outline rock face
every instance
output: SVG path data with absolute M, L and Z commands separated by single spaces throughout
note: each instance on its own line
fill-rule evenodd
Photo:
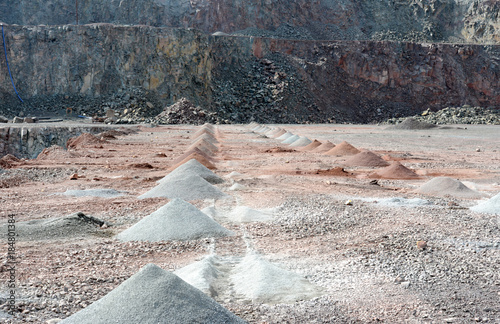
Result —
M 500 50 L 499 46 L 361 41 L 323 41 L 291 40 L 251 37 L 210 36 L 195 30 L 136 26 L 116 26 L 108 24 L 94 24 L 83 26 L 38 26 L 34 27 L 6 26 L 6 39 L 10 64 L 17 88 L 26 103 L 21 104 L 13 92 L 8 73 L 0 73 L 0 113 L 10 117 L 23 110 L 59 111 L 71 106 L 74 112 L 92 114 L 108 105 L 115 110 L 141 108 L 147 118 L 155 115 L 184 96 L 195 105 L 214 113 L 218 122 L 246 122 L 253 120 L 260 122 L 365 122 L 415 114 L 429 108 L 435 110 L 448 106 L 470 105 L 483 107 L 500 105 L 499 62 Z
M 71 137 L 79 135 L 84 132 L 100 133 L 103 129 L 98 127 L 81 127 L 77 128 L 69 127 L 0 127 L 0 157 L 10 154 L 20 158 L 36 158 L 44 149 L 53 145 L 66 146 L 66 141 Z
M 107 1 L 91 0 L 79 2 L 77 11 L 76 2 L 71 0 L 45 1 L 43 6 L 30 0 L 19 0 L 14 3 L 8 2 L 0 3 L 0 21 L 10 24 L 29 25 L 53 25 L 76 24 L 78 11 L 78 24 L 104 23 L 195 28 L 208 33 L 220 32 L 229 33 L 239 33 L 292 39 L 341 40 L 366 40 L 371 39 L 425 41 L 449 41 L 498 42 L 498 10 L 499 6 L 497 1 L 450 0 L 406 0 L 399 1 L 385 0 L 376 1 L 368 0 L 320 0 L 316 1 L 304 0 L 283 1 L 277 0 L 131 0 L 124 1 L 114 0 Z

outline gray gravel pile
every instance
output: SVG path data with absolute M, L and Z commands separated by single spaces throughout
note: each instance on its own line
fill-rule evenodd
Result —
M 199 290 L 188 284 L 174 274 L 166 271 L 153 264 L 148 264 L 135 274 L 105 296 L 84 309 L 61 322 L 65 324 L 75 323 L 80 324 L 90 323 L 94 324 L 101 323 L 105 324 L 116 323 L 122 324 L 127 323 L 169 323 L 246 323 L 242 319 L 236 316 Z
M 138 199 L 161 197 L 172 199 L 173 198 L 179 198 L 187 201 L 191 200 L 210 199 L 217 199 L 227 197 L 227 195 L 198 175 L 194 174 L 179 178 L 176 177 L 166 180 L 142 195 L 138 196 Z
M 500 125 L 500 112 L 498 108 L 471 107 L 471 106 L 466 105 L 461 107 L 447 107 L 437 111 L 425 110 L 422 114 L 413 116 L 414 119 L 421 122 L 425 122 L 433 124 L 483 124 Z M 386 121 L 391 124 L 399 124 L 407 118 L 392 118 Z
M 447 177 L 438 177 L 432 179 L 424 184 L 414 192 L 429 195 L 444 196 L 448 196 L 452 197 L 469 199 L 480 198 L 484 197 L 484 194 L 471 189 L 466 186 L 458 180 Z
M 409 117 L 411 118 L 406 118 L 402 121 L 393 126 L 388 127 L 391 129 L 406 130 L 421 130 L 434 128 L 438 127 L 437 125 L 423 121 L 418 120 L 413 117 Z
M 204 179 L 208 182 L 212 184 L 216 184 L 224 182 L 224 180 L 202 164 L 195 159 L 192 159 L 187 162 L 179 166 L 166 176 L 158 181 L 160 183 L 164 183 L 176 178 L 182 178 L 193 174 L 198 175 Z
M 91 189 L 77 190 L 73 190 L 67 189 L 66 192 L 60 194 L 67 196 L 80 197 L 90 196 L 95 197 L 108 198 L 112 198 L 121 196 L 125 195 L 123 193 L 114 189 Z
M 230 236 L 234 234 L 220 225 L 211 218 L 199 210 L 194 206 L 180 199 L 173 199 L 172 201 L 157 210 L 144 218 L 134 225 L 116 236 L 120 241 L 146 241 L 153 242 L 173 240 L 195 240 L 203 238 Z
M 30 241 L 51 240 L 75 237 L 83 237 L 93 235 L 97 235 L 104 232 L 100 227 L 105 224 L 105 222 L 92 216 L 86 215 L 82 212 L 78 212 L 67 216 L 44 219 L 39 219 L 15 223 L 16 231 L 18 235 L 16 239 L 20 241 Z M 7 232 L 7 223 L 1 227 L 2 231 L 0 236 L 6 237 Z
M 500 193 L 498 193 L 498 194 L 486 201 L 481 202 L 477 205 L 470 208 L 472 211 L 482 213 L 495 214 L 500 215 Z

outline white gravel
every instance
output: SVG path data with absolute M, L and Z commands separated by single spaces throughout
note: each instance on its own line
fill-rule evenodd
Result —
M 235 292 L 255 302 L 257 301 L 267 303 L 292 303 L 296 301 L 310 299 L 322 295 L 322 289 L 312 284 L 300 275 L 281 268 L 268 261 L 255 252 L 249 252 L 235 268 L 231 276 L 231 280 L 234 286 Z
M 481 202 L 477 205 L 470 208 L 472 211 L 482 213 L 495 214 L 500 215 L 500 193 L 498 193 L 498 194 L 486 201 Z

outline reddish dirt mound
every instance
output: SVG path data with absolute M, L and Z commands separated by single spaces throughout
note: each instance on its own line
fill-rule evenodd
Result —
M 55 160 L 69 158 L 73 157 L 73 153 L 72 155 L 71 152 L 66 151 L 63 147 L 56 145 L 52 145 L 51 147 L 47 148 L 46 148 L 37 156 L 36 160 Z
M 9 154 L 8 154 L 0 158 L 0 167 L 6 169 L 14 167 L 20 164 L 20 159 L 19 159 L 13 155 Z
M 313 140 L 311 143 L 297 150 L 302 151 L 311 151 L 320 146 L 322 143 L 317 140 Z
M 146 169 L 152 169 L 154 168 L 151 164 L 147 163 L 134 163 L 129 165 L 129 168 L 133 168 Z
M 420 176 L 397 161 L 393 161 L 390 165 L 386 167 L 376 171 L 370 174 L 370 177 L 376 178 L 393 179 L 411 179 L 420 178 Z
M 273 138 L 276 138 L 286 133 L 286 130 L 282 129 L 279 129 L 279 130 L 266 135 Z
M 345 161 L 345 165 L 352 166 L 358 166 L 377 167 L 388 166 L 389 164 L 379 156 L 374 153 L 370 151 L 363 151 L 351 157 L 347 160 Z
M 170 168 L 170 170 L 174 170 L 175 169 L 181 165 L 191 160 L 191 159 L 195 159 L 203 165 L 209 169 L 213 170 L 216 169 L 215 165 L 202 155 L 201 155 L 197 153 L 192 153 L 176 164 Z
M 311 152 L 316 153 L 321 153 L 326 152 L 334 148 L 335 146 L 335 144 L 334 144 L 329 141 L 325 141 L 327 142 L 324 142 L 320 145 L 311 151 Z
M 201 150 L 198 148 L 196 147 L 187 151 L 179 157 L 174 160 L 173 163 L 176 164 L 177 164 L 184 160 L 193 154 L 195 154 L 199 155 L 208 161 L 212 163 L 214 162 L 214 159 L 209 155 L 205 153 Z
M 356 148 L 344 140 L 343 142 L 335 146 L 335 147 L 328 151 L 323 154 L 336 156 L 353 155 L 358 154 L 360 151 Z
M 322 170 L 322 169 L 315 171 L 314 174 L 322 175 L 337 176 L 348 176 L 353 175 L 353 173 L 347 172 L 341 167 L 336 167 L 334 168 Z
M 89 133 L 83 133 L 79 136 L 68 139 L 67 144 L 66 143 L 67 148 L 77 148 L 86 146 L 90 146 L 94 145 L 107 143 L 107 141 L 99 139 L 99 138 Z
M 284 148 L 280 147 L 272 147 L 274 148 L 267 149 L 261 152 L 266 153 L 280 153 L 295 152 L 295 150 L 293 149 Z

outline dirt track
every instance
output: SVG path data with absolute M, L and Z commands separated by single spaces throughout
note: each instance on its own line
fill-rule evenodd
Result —
M 274 222 L 241 224 L 220 220 L 224 226 L 236 232 L 237 236 L 218 240 L 215 251 L 222 256 L 242 256 L 245 252 L 244 232 L 248 235 L 254 247 L 272 262 L 300 274 L 325 289 L 326 294 L 318 298 L 293 304 L 265 305 L 242 300 L 236 296 L 221 295 L 216 301 L 251 323 L 411 322 L 500 322 L 500 241 L 499 216 L 475 213 L 469 210 L 477 201 L 446 196 L 439 197 L 416 194 L 412 191 L 433 177 L 444 176 L 455 178 L 490 197 L 500 192 L 500 127 L 463 125 L 458 128 L 422 130 L 388 130 L 385 126 L 337 125 L 278 125 L 293 133 L 337 144 L 345 140 L 357 148 L 373 151 L 388 161 L 399 161 L 421 177 L 413 180 L 386 179 L 372 176 L 373 167 L 345 167 L 346 156 L 335 157 L 317 153 L 281 150 L 276 147 L 289 148 L 276 140 L 251 131 L 248 125 L 217 125 L 219 150 L 215 157 L 216 174 L 223 177 L 236 170 L 243 175 L 237 180 L 245 190 L 229 191 L 232 180 L 217 186 L 234 198 L 216 204 L 216 208 L 227 211 L 239 204 L 258 209 L 279 207 Z M 57 152 L 48 158 L 20 161 L 0 174 L 0 216 L 4 222 L 12 214 L 18 222 L 64 216 L 79 212 L 102 219 L 110 225 L 91 235 L 60 239 L 37 241 L 18 233 L 16 251 L 19 262 L 16 271 L 18 286 L 16 305 L 21 312 L 13 322 L 43 322 L 51 318 L 65 318 L 101 297 L 150 261 L 167 270 L 174 270 L 191 263 L 207 254 L 208 240 L 156 243 L 120 243 L 111 237 L 165 204 L 168 200 L 160 198 L 139 200 L 135 198 L 151 189 L 169 170 L 192 142 L 191 136 L 199 127 L 185 126 L 138 127 L 137 133 L 73 148 L 70 155 Z M 69 189 L 94 189 L 98 188 L 124 191 L 126 195 L 114 198 L 74 197 L 57 195 Z M 382 204 L 383 198 L 425 198 L 430 205 L 395 206 Z M 2 287 L 0 298 L 6 298 L 6 268 L 1 265 Z M 334 175 L 326 170 L 343 166 L 345 174 Z M 214 202 L 196 201 L 195 205 L 201 209 Z M 427 248 L 417 249 L 417 241 L 427 241 Z M 5 252 L 8 246 L 3 240 L 0 250 Z M 77 180 L 69 180 L 75 173 Z M 376 202 L 363 199 L 374 198 Z

